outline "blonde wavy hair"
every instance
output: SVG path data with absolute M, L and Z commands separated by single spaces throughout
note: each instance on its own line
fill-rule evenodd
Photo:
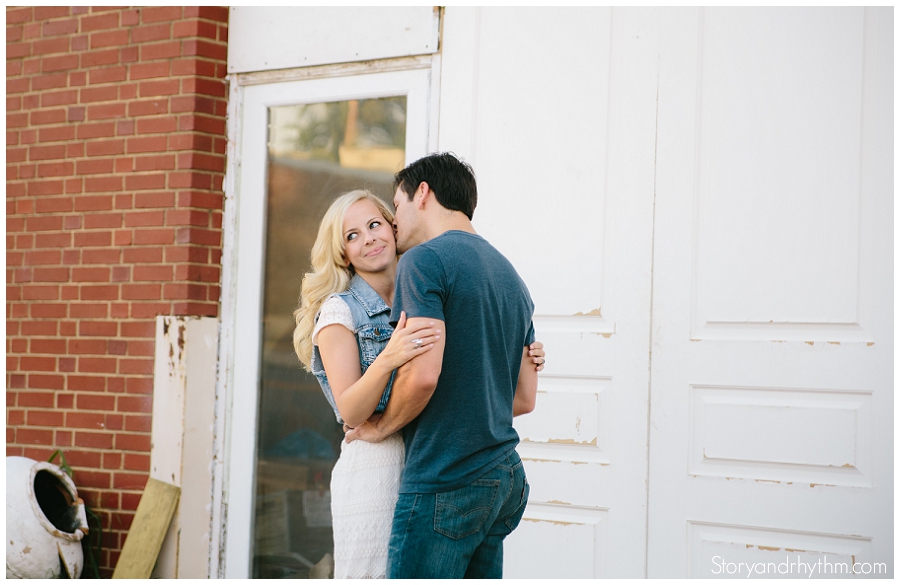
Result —
M 325 214 L 320 224 L 317 237 L 311 252 L 312 270 L 304 275 L 301 286 L 300 306 L 293 313 L 296 325 L 293 334 L 293 343 L 296 354 L 306 371 L 311 371 L 311 364 L 313 348 L 312 335 L 315 324 L 315 318 L 325 300 L 333 294 L 347 290 L 354 271 L 352 265 L 345 259 L 345 244 L 343 236 L 343 223 L 346 213 L 352 205 L 361 200 L 368 199 L 376 206 L 389 224 L 393 223 L 393 214 L 384 202 L 368 190 L 354 190 L 336 198 Z

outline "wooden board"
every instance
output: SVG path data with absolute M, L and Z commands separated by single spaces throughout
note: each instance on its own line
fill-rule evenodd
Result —
M 146 579 L 150 577 L 178 503 L 180 495 L 180 487 L 150 478 L 145 488 L 112 578 L 129 578 Z

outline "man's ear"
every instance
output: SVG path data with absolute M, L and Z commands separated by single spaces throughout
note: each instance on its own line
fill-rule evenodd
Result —
M 415 195 L 416 202 L 417 208 L 423 209 L 428 198 L 429 193 L 432 193 L 431 189 L 427 182 L 421 181 Z

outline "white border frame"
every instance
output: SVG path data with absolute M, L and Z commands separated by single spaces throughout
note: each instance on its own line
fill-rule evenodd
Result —
M 440 57 L 435 55 L 428 59 L 387 60 L 364 68 L 358 66 L 313 68 L 291 72 L 273 72 L 269 84 L 259 75 L 230 77 L 227 165 L 223 244 L 222 311 L 216 404 L 214 478 L 209 575 L 224 578 L 246 578 L 250 577 L 253 522 L 253 512 L 262 320 L 262 286 L 266 216 L 264 188 L 266 177 L 268 108 L 273 106 L 407 95 L 406 163 L 413 161 L 437 149 Z M 235 359 L 239 356 L 255 356 L 255 359 Z

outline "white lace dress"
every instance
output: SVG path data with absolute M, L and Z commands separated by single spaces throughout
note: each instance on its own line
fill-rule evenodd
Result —
M 331 502 L 334 542 L 334 578 L 384 578 L 386 573 L 388 546 L 404 460 L 404 444 L 398 432 L 377 444 L 358 441 L 341 443 L 341 453 L 332 473 L 331 486 Z M 327 325 L 340 324 L 353 331 L 352 316 L 345 302 L 337 297 L 333 297 L 323 304 L 313 336 L 314 345 L 319 330 Z

